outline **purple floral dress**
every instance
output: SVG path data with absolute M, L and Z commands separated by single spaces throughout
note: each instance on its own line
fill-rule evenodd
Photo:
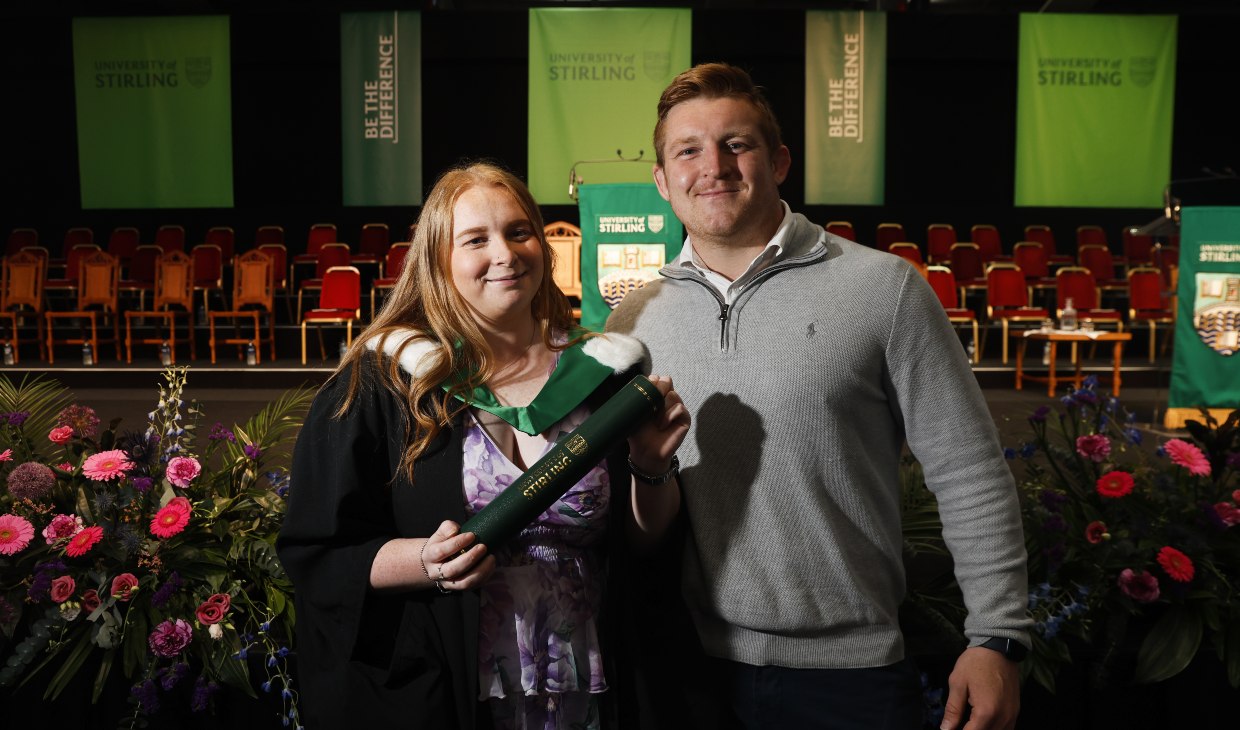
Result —
M 599 728 L 598 694 L 607 691 L 595 619 L 600 609 L 603 578 L 600 552 L 610 500 L 609 478 L 603 465 L 596 467 L 505 547 L 496 551 L 497 568 L 481 591 L 479 639 L 480 700 L 489 702 L 496 729 Z M 473 417 L 467 419 L 464 447 L 464 489 L 468 513 L 473 516 L 523 473 L 502 452 Z M 544 454 L 560 437 L 583 422 L 590 412 L 582 405 L 542 434 L 549 439 Z

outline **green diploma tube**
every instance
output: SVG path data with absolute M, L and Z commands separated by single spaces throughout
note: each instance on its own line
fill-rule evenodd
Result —
M 503 545 L 552 505 L 646 419 L 659 411 L 663 404 L 663 399 L 656 387 L 646 378 L 639 375 L 634 378 L 575 429 L 558 442 L 551 450 L 461 527 L 461 533 L 470 532 L 491 551 Z

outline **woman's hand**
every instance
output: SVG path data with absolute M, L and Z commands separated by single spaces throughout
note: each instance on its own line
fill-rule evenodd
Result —
M 495 568 L 495 557 L 487 554 L 486 545 L 473 544 L 476 536 L 472 533 L 460 533 L 458 524 L 450 520 L 445 520 L 436 531 L 423 544 L 420 553 L 424 573 L 442 593 L 475 589 L 488 578 Z
M 655 417 L 649 420 L 628 439 L 631 463 L 646 474 L 662 474 L 670 469 L 672 457 L 683 441 L 691 424 L 691 417 L 681 398 L 675 391 L 670 377 L 651 375 L 649 379 L 664 397 L 664 407 Z

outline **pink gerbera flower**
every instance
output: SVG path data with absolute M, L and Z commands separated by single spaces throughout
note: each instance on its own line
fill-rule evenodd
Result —
M 1172 461 L 1178 465 L 1185 468 L 1192 474 L 1198 476 L 1209 476 L 1211 472 L 1211 465 L 1199 448 L 1185 441 L 1178 439 L 1172 439 L 1165 443 L 1163 447 Z
M 1116 469 L 1103 475 L 1096 481 L 1096 490 L 1102 497 L 1117 498 L 1123 497 L 1132 492 L 1135 483 L 1131 474 Z
M 108 481 L 122 476 L 134 467 L 125 452 L 118 450 L 111 450 L 97 453 L 87 458 L 83 466 L 83 473 L 87 478 L 97 481 Z
M 150 532 L 158 537 L 166 539 L 174 536 L 184 530 L 190 519 L 192 511 L 192 505 L 186 497 L 176 497 L 171 500 L 162 508 L 156 514 L 152 519 L 150 525 Z
M 11 461 L 13 460 L 12 451 L 11 447 L 0 453 L 0 462 Z
M 98 526 L 91 526 L 79 531 L 69 542 L 65 549 L 66 555 L 70 557 L 77 557 L 86 553 L 96 544 L 101 540 L 103 533 L 102 527 Z
M 0 515 L 0 554 L 10 556 L 24 549 L 34 536 L 34 529 L 32 524 L 21 516 L 10 514 Z

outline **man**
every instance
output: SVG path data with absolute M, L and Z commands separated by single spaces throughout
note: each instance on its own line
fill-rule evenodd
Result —
M 979 387 L 936 297 L 915 270 L 901 259 L 830 235 L 781 201 L 778 190 L 791 164 L 771 108 L 745 71 L 723 64 L 703 64 L 680 74 L 662 94 L 655 133 L 655 184 L 687 229 L 682 255 L 661 271 L 663 278 L 626 296 L 606 328 L 635 335 L 647 344 L 653 370 L 673 377 L 696 422 L 680 450 L 688 534 L 685 542 L 683 592 L 703 647 L 727 684 L 718 688 L 745 727 L 916 728 L 923 722 L 918 673 L 906 659 L 896 613 L 904 593 L 898 469 L 901 447 L 907 440 L 938 500 L 946 539 L 969 611 L 964 630 L 970 641 L 953 670 L 943 727 L 972 730 L 1013 727 L 1019 706 L 1019 660 L 1028 644 L 1026 557 L 1015 486 Z

